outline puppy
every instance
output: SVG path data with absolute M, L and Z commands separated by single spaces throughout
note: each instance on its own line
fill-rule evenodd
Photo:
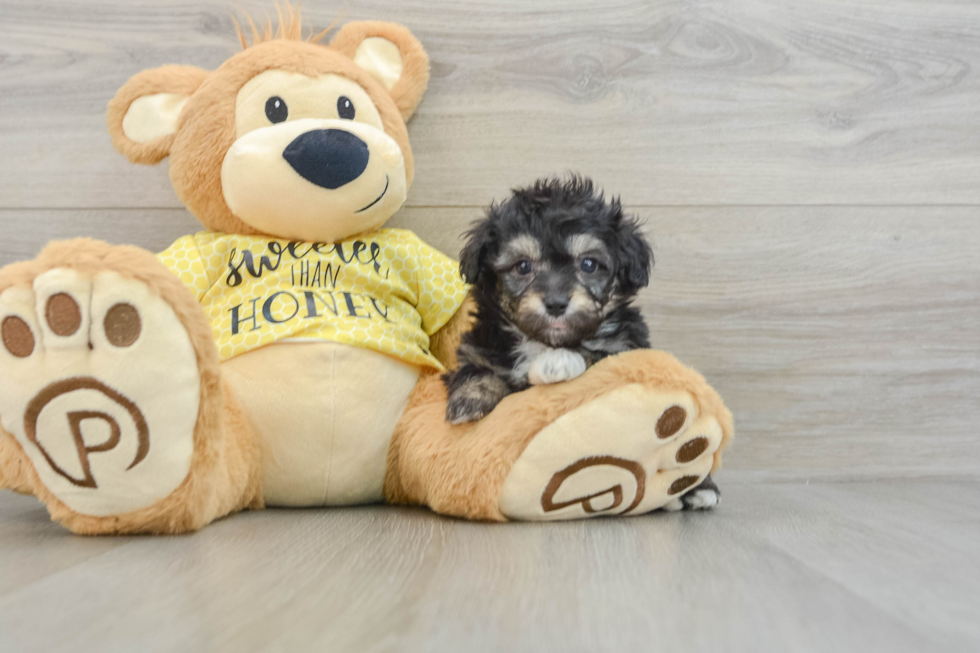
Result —
M 470 284 L 477 307 L 475 328 L 464 336 L 458 352 L 459 367 L 444 377 L 449 393 L 447 419 L 454 424 L 478 420 L 490 412 L 506 395 L 539 384 L 555 383 L 572 379 L 606 356 L 649 346 L 648 330 L 638 309 L 631 305 L 636 293 L 648 283 L 653 257 L 634 217 L 624 215 L 618 198 L 607 202 L 589 179 L 575 178 L 538 180 L 532 187 L 515 190 L 509 199 L 488 209 L 486 218 L 472 228 L 459 260 L 463 278 Z
M 449 396 L 446 417 L 453 424 L 478 420 L 489 413 L 507 395 L 538 384 L 557 383 L 575 378 L 606 356 L 649 346 L 649 331 L 638 309 L 631 305 L 638 291 L 647 285 L 654 258 L 635 217 L 624 215 L 619 199 L 606 200 L 589 179 L 573 176 L 566 179 L 541 179 L 532 186 L 517 190 L 503 203 L 490 205 L 485 218 L 471 229 L 460 259 L 461 276 L 470 284 L 477 305 L 474 329 L 463 336 L 458 352 L 458 368 L 443 377 Z M 698 487 L 663 507 L 667 511 L 709 509 L 717 504 L 721 494 L 709 475 Z

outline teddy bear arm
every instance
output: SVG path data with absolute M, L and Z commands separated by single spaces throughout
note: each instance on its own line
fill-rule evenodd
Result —
M 474 323 L 475 303 L 471 296 L 467 295 L 462 304 L 450 320 L 430 337 L 430 351 L 449 371 L 457 366 L 457 350 L 463 335 L 471 329 Z
M 733 437 L 731 414 L 702 376 L 662 351 L 639 350 L 607 358 L 578 378 L 566 383 L 536 387 L 508 396 L 494 411 L 480 421 L 453 426 L 445 421 L 446 390 L 437 373 L 423 373 L 392 438 L 384 493 L 389 502 L 427 505 L 437 512 L 478 520 L 538 519 L 567 519 L 609 514 L 639 514 L 656 509 L 695 486 L 720 465 L 721 452 Z

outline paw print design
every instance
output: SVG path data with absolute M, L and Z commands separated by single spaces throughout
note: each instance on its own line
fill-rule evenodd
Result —
M 200 379 L 197 360 L 188 335 L 171 307 L 141 282 L 107 270 L 88 277 L 70 268 L 54 268 L 34 278 L 30 286 L 12 286 L 0 294 L 0 415 L 4 429 L 18 440 L 46 488 L 71 509 L 86 515 L 102 516 L 127 512 L 151 505 L 177 488 L 190 469 L 200 392 Z
M 560 417 L 536 436 L 515 463 L 504 483 L 499 502 L 501 512 L 510 519 L 531 520 L 558 520 L 610 515 L 638 515 L 667 506 L 698 486 L 712 470 L 713 454 L 722 443 L 722 428 L 714 417 L 700 415 L 693 397 L 684 391 L 666 391 L 637 383 L 621 387 Z

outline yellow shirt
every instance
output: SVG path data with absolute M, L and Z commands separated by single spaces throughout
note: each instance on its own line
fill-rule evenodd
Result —
M 385 229 L 332 244 L 300 242 L 209 232 L 181 238 L 159 256 L 160 261 L 177 274 L 202 305 L 211 323 L 221 361 L 271 343 L 284 340 L 327 340 L 373 349 L 416 365 L 443 369 L 440 363 L 429 351 L 429 337 L 449 320 L 462 303 L 468 289 L 459 276 L 458 263 L 421 241 L 413 232 L 397 229 Z

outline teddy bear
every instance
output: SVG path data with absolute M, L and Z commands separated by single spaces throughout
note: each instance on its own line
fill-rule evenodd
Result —
M 107 119 L 114 146 L 133 163 L 156 164 L 169 156 L 172 188 L 205 230 L 182 238 L 161 254 L 84 239 L 51 243 L 34 259 L 0 269 L 0 487 L 38 497 L 56 521 L 79 534 L 178 533 L 193 531 L 231 513 L 274 506 L 328 506 L 380 502 L 422 505 L 442 514 L 483 521 L 572 519 L 605 515 L 638 515 L 673 504 L 716 469 L 733 434 L 732 415 L 704 378 L 666 353 L 643 349 L 604 359 L 576 380 L 515 393 L 479 422 L 451 426 L 445 419 L 446 393 L 440 375 L 455 364 L 455 348 L 472 321 L 472 306 L 456 262 L 407 231 L 382 226 L 405 202 L 415 169 L 406 125 L 429 83 L 429 60 L 419 41 L 402 25 L 357 21 L 341 26 L 327 46 L 303 35 L 298 12 L 288 8 L 277 31 L 253 29 L 250 44 L 238 29 L 244 49 L 213 71 L 174 65 L 141 71 L 122 86 L 108 107 Z

